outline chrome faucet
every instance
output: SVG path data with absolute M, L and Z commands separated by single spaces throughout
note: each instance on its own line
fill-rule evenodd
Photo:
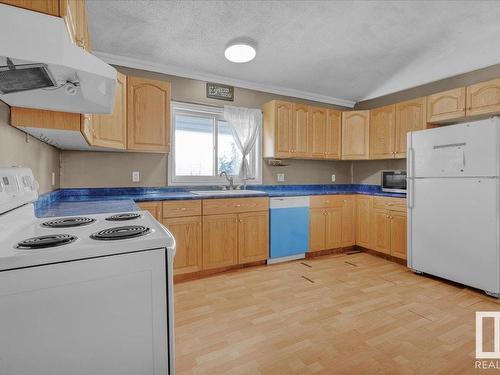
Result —
M 234 181 L 233 177 L 228 176 L 228 174 L 224 171 L 223 170 L 220 174 L 220 176 L 224 176 L 229 183 L 229 188 L 230 190 L 234 190 L 235 188 Z

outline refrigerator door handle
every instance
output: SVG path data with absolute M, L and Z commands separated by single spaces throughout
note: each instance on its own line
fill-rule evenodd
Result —
M 408 181 L 407 200 L 407 207 L 408 209 L 412 209 L 414 206 L 414 199 L 413 201 L 414 193 L 414 178 L 409 178 Z

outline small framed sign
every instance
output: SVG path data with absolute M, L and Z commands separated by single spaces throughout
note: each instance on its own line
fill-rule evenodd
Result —
M 207 98 L 220 99 L 218 100 L 233 101 L 234 99 L 234 87 L 220 84 L 212 83 L 207 83 L 207 85 L 206 94 Z

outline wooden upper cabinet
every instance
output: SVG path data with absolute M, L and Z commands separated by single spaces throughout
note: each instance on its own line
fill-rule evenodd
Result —
M 292 157 L 298 158 L 303 157 L 308 157 L 308 143 L 309 129 L 308 106 L 306 105 L 294 103 L 292 109 L 293 116 L 292 125 Z
M 369 158 L 369 123 L 370 117 L 368 109 L 363 111 L 356 111 L 342 112 L 342 159 L 347 160 L 363 160 Z
M 466 115 L 469 116 L 491 115 L 500 113 L 500 79 L 497 79 L 489 81 L 483 82 L 466 87 Z
M 270 157 L 286 158 L 291 156 L 292 142 L 292 135 L 293 107 L 292 103 L 274 100 L 273 101 L 266 103 L 262 106 L 263 116 L 263 157 Z
M 169 152 L 170 148 L 170 104 L 171 92 L 170 83 L 165 81 L 161 81 L 129 76 L 127 82 L 127 125 L 128 129 L 127 140 L 128 149 L 138 151 Z
M 268 211 L 256 212 L 242 213 L 238 215 L 238 263 L 241 264 L 265 260 L 268 258 L 269 250 L 268 246 L 269 242 L 269 218 Z
M 97 146 L 120 149 L 126 149 L 127 144 L 126 140 L 127 136 L 127 102 L 126 97 L 127 93 L 126 76 L 118 72 L 117 73 L 117 81 L 116 88 L 113 111 L 111 115 L 94 115 L 92 127 L 93 131 L 93 139 L 92 144 Z
M 328 109 L 327 113 L 326 130 L 326 134 L 325 157 L 328 159 L 340 159 L 341 155 L 341 141 L 342 143 L 341 134 L 341 111 Z
M 316 158 L 318 159 L 325 158 L 326 154 L 326 140 L 327 114 L 328 110 L 324 108 L 316 107 L 309 106 L 308 114 L 309 118 L 309 133 L 307 138 L 308 140 L 308 156 L 312 158 Z
M 395 134 L 395 105 L 389 105 L 387 106 L 371 110 L 370 111 L 370 133 L 369 137 L 370 141 L 370 159 L 387 159 L 394 158 L 395 150 L 394 152 Z
M 59 16 L 59 0 L 0 0 L 0 3 L 2 3 L 30 10 L 55 16 Z
M 88 51 L 91 51 L 90 39 L 88 29 L 88 21 L 87 17 L 86 4 L 85 0 L 60 0 L 60 16 L 64 18 L 69 32 L 73 42 L 78 46 Z
M 395 158 L 405 158 L 407 150 L 407 133 L 413 131 L 421 130 L 426 128 L 426 97 L 421 97 L 396 104 L 395 113 L 396 122 L 395 131 Z
M 465 115 L 465 87 L 462 87 L 434 94 L 427 97 L 427 121 L 431 123 L 449 123 L 466 116 Z

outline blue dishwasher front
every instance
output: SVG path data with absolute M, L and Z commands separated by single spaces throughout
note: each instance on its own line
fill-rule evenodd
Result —
M 304 258 L 309 246 L 309 197 L 304 197 L 300 196 L 296 197 L 270 198 L 270 255 L 268 263 L 273 263 L 290 260 Z

